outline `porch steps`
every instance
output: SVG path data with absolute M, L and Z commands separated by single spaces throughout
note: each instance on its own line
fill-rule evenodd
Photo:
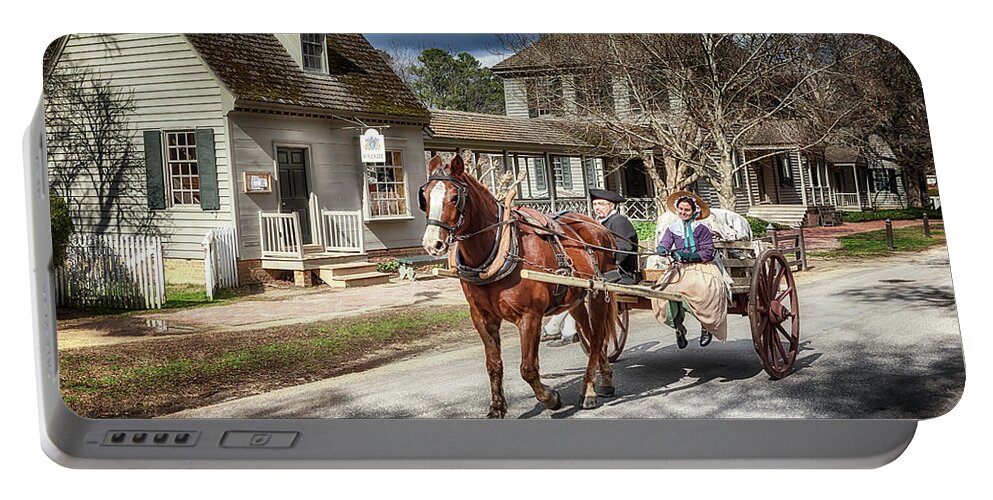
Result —
M 323 281 L 328 282 L 334 279 L 341 279 L 343 277 L 376 272 L 376 264 L 365 261 L 328 265 L 321 265 L 317 272 Z
M 323 266 L 345 264 L 365 261 L 367 254 L 363 253 L 338 253 L 316 252 L 307 252 L 302 259 L 295 257 L 262 257 L 262 268 L 265 269 L 299 271 L 310 271 L 319 269 Z
M 793 227 L 799 224 L 806 225 L 807 219 L 808 207 L 803 205 L 757 205 L 750 207 L 747 216 L 753 217 Z
M 321 278 L 329 287 L 336 288 L 350 288 L 376 285 L 389 283 L 390 275 L 374 271 L 372 272 L 344 275 L 340 275 L 336 277 L 329 276 L 330 279 L 324 279 L 325 270 L 321 269 Z M 374 270 L 376 265 L 372 265 Z

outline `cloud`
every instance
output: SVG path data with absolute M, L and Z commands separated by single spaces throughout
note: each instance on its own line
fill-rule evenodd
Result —
M 508 55 L 502 54 L 500 55 L 487 52 L 476 52 L 472 54 L 476 59 L 480 61 L 481 65 L 488 68 L 500 62 L 508 57 Z

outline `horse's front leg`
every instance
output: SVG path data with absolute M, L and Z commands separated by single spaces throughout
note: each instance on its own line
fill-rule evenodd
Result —
M 590 353 L 584 375 L 581 407 L 585 409 L 595 408 L 599 405 L 594 380 L 599 367 L 601 378 L 601 394 L 608 396 L 613 395 L 614 391 L 612 380 L 612 369 L 606 361 L 606 357 L 603 353 L 605 341 L 603 337 L 605 333 L 602 324 L 602 318 L 596 318 L 596 327 L 592 327 L 591 315 L 584 303 L 573 308 L 570 313 L 576 321 L 586 339 L 590 342 Z M 593 297 L 593 302 L 599 299 Z
M 561 399 L 557 391 L 543 384 L 540 379 L 538 357 L 538 351 L 540 338 L 541 322 L 541 314 L 529 314 L 521 317 L 518 323 L 520 334 L 522 356 L 520 369 L 522 378 L 531 386 L 537 399 L 550 410 L 558 410 L 561 406 Z
M 501 318 L 492 312 L 471 307 L 470 310 L 474 325 L 478 332 L 484 346 L 485 356 L 485 363 L 490 383 L 491 395 L 491 401 L 487 418 L 503 418 L 507 411 L 506 399 L 502 388 L 503 367 L 501 353 L 499 329 L 500 331 Z

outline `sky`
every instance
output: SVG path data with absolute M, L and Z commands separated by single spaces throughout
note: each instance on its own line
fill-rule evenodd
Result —
M 439 48 L 456 54 L 460 52 L 467 52 L 474 56 L 484 67 L 490 67 L 512 54 L 496 34 L 480 34 L 363 34 L 374 47 L 392 53 L 411 54 L 415 57 L 423 50 L 429 48 Z

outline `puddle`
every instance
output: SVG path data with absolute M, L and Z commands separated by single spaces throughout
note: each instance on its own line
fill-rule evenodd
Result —
M 192 333 L 198 331 L 194 327 L 183 325 L 160 319 L 152 319 L 130 318 L 127 320 L 121 321 L 117 321 L 112 325 L 105 325 L 107 336 L 116 337 L 168 336 L 169 335 L 179 335 Z

